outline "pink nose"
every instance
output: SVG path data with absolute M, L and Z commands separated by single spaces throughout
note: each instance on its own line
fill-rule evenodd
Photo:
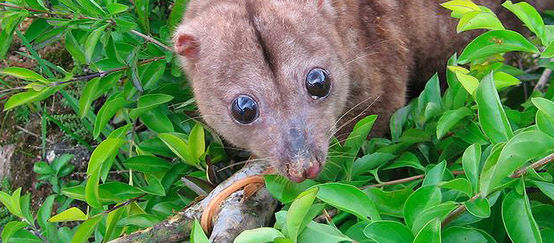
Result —
M 308 166 L 302 169 L 302 171 L 296 171 L 289 174 L 289 178 L 293 181 L 298 183 L 302 182 L 306 179 L 312 179 L 317 177 L 321 169 L 320 165 L 316 162 L 317 163 L 311 163 L 311 166 Z

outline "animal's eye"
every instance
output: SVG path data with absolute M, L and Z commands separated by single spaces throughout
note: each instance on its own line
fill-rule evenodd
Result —
M 313 99 L 318 99 L 326 97 L 329 93 L 331 85 L 331 83 L 326 70 L 319 68 L 313 68 L 308 74 L 306 78 L 306 87 L 308 92 Z
M 258 116 L 258 106 L 255 100 L 251 96 L 245 95 L 240 95 L 234 99 L 231 105 L 231 111 L 232 115 L 236 121 L 242 124 L 248 124 L 253 122 Z

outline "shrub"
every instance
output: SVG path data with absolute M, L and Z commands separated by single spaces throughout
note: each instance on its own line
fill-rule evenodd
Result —
M 343 241 L 374 242 L 504 242 L 507 235 L 513 242 L 536 242 L 554 238 L 554 205 L 553 167 L 550 163 L 554 158 L 554 86 L 543 92 L 545 81 L 533 74 L 554 66 L 554 26 L 545 24 L 540 14 L 528 4 L 506 2 L 502 5 L 514 13 L 534 35 L 529 39 L 514 31 L 506 30 L 493 12 L 466 0 L 454 0 L 443 4 L 459 20 L 458 31 L 481 29 L 488 30 L 470 42 L 459 56 L 453 55 L 449 60 L 446 78 L 447 89 L 442 96 L 438 75 L 431 78 L 420 96 L 396 112 L 390 120 L 391 137 L 366 139 L 376 118 L 372 115 L 360 120 L 343 144 L 334 138 L 327 163 L 318 179 L 297 184 L 277 175 L 266 176 L 266 185 L 273 196 L 285 205 L 276 215 L 275 226 L 245 231 L 236 242 L 267 241 L 290 242 L 339 242 Z M 2 240 L 8 242 L 17 240 L 60 242 L 87 242 L 92 235 L 96 241 L 105 241 L 155 224 L 190 203 L 197 196 L 177 179 L 186 175 L 205 180 L 209 164 L 224 161 L 228 158 L 217 135 L 205 131 L 202 125 L 186 114 L 195 109 L 194 100 L 167 44 L 171 32 L 182 16 L 187 1 L 179 0 L 174 2 L 138 0 L 132 2 L 59 1 L 26 0 L 5 2 L 1 22 L 0 55 L 5 56 L 16 36 L 39 66 L 34 70 L 18 67 L 6 67 L 0 71 L 3 76 L 18 78 L 4 80 L 5 111 L 24 105 L 51 118 L 42 101 L 59 93 L 79 117 L 97 145 L 92 153 L 86 173 L 88 178 L 75 187 L 60 183 L 55 173 L 43 173 L 58 186 L 64 199 L 48 196 L 36 214 L 30 211 L 29 194 L 22 196 L 20 189 L 11 194 L 0 192 L 0 200 L 11 213 L 23 220 L 8 222 L 2 233 Z M 41 58 L 35 49 L 62 39 L 75 64 L 70 71 Z M 529 70 L 504 64 L 503 54 L 510 52 L 531 53 L 537 62 Z M 33 20 L 24 34 L 16 26 L 28 18 Z M 87 203 L 87 211 L 70 205 L 71 199 Z M 198 242 L 205 240 L 202 230 L 194 230 L 191 237 Z M 78 99 L 68 91 L 79 88 L 73 84 L 85 83 Z M 124 182 L 109 178 L 110 171 L 122 172 Z M 106 99 L 96 111 L 93 103 L 101 97 Z M 83 221 L 71 229 L 66 221 Z M 547 12 L 545 19 L 554 19 L 552 12 Z M 54 209 L 57 200 L 65 202 Z M 49 165 L 39 164 L 39 169 Z

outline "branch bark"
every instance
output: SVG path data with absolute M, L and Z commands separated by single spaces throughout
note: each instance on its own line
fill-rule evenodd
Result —
M 278 203 L 269 193 L 265 188 L 262 188 L 250 197 L 245 198 L 245 192 L 241 190 L 234 192 L 221 203 L 219 212 L 214 215 L 211 219 L 214 225 L 210 239 L 213 242 L 232 242 L 237 235 L 242 231 L 267 225 L 272 218 Z M 205 209 L 212 200 L 223 191 L 234 183 L 245 178 L 258 175 L 262 175 L 270 166 L 268 162 L 264 161 L 253 163 L 247 163 L 244 167 L 218 186 L 203 199 L 191 205 L 167 220 L 161 222 L 150 228 L 110 241 L 110 243 L 145 242 L 180 242 L 186 240 L 190 237 L 190 232 L 195 219 L 200 220 Z

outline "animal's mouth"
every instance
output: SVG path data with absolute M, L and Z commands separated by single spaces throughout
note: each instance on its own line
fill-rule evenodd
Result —
M 317 159 L 313 158 L 309 159 L 305 159 L 301 158 L 302 159 L 295 160 L 285 164 L 285 172 L 288 178 L 292 181 L 298 183 L 302 182 L 307 179 L 312 179 L 316 178 L 319 174 L 321 170 L 322 165 Z

